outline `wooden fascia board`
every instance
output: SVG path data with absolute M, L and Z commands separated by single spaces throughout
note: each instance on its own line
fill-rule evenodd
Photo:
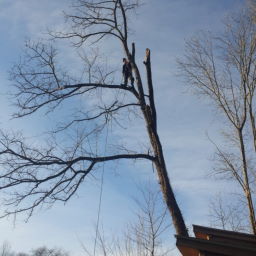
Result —
M 186 248 L 190 248 L 195 249 L 201 252 L 206 252 L 207 256 L 207 252 L 230 256 L 255 256 L 256 254 L 256 249 L 254 248 L 250 248 L 242 246 L 239 246 L 238 242 L 232 245 L 209 240 L 202 239 L 189 237 L 176 236 L 177 239 L 176 243 L 177 247 L 182 249 Z M 185 256 L 189 256 L 189 254 L 187 255 L 183 255 Z
M 197 233 L 199 238 L 202 238 L 203 235 L 205 235 L 205 237 L 210 236 L 223 237 L 231 239 L 233 239 L 241 241 L 241 240 L 254 243 L 256 247 L 256 236 L 254 235 L 238 232 L 224 230 L 206 227 L 201 226 L 197 225 L 193 225 L 193 230 L 196 237 L 197 237 Z

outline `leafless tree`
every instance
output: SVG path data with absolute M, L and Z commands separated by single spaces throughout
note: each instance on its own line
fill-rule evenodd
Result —
M 11 249 L 11 247 L 9 243 L 7 242 L 3 242 L 0 249 L 0 255 L 3 256 L 13 256 L 14 254 Z
M 1 246 L 0 252 L 1 256 L 68 256 L 69 254 L 65 251 L 61 249 L 57 248 L 48 248 L 45 246 L 40 247 L 31 250 L 31 253 L 27 253 L 21 252 L 16 253 L 16 252 L 11 250 L 11 245 L 7 242 L 3 242 Z
M 203 33 L 187 42 L 186 47 L 186 54 L 183 60 L 179 60 L 179 66 L 182 72 L 188 80 L 188 84 L 192 86 L 198 93 L 212 100 L 219 111 L 226 117 L 227 129 L 224 133 L 225 139 L 229 144 L 228 148 L 216 146 L 217 151 L 216 153 L 218 164 L 215 169 L 216 173 L 234 179 L 241 188 L 247 201 L 250 223 L 253 233 L 256 234 L 255 211 L 253 200 L 252 187 L 255 183 L 254 175 L 255 171 L 255 153 L 253 154 L 252 149 L 256 149 L 255 139 L 256 139 L 254 98 L 256 75 L 256 27 L 249 9 L 245 9 L 239 14 L 233 16 L 228 19 L 225 24 L 225 31 L 222 35 L 215 36 L 209 33 Z
M 237 200 L 233 198 L 235 200 L 230 200 L 230 196 L 228 197 L 224 197 L 220 194 L 216 195 L 210 202 L 210 215 L 209 213 L 210 222 L 213 227 L 217 227 L 226 230 L 231 230 L 237 232 L 248 232 L 250 229 L 250 225 L 248 225 L 248 220 L 247 222 L 246 214 L 243 209 L 246 204 L 242 203 L 241 204 L 241 200 Z
M 248 4 L 250 9 L 250 14 L 252 17 L 254 24 L 256 21 L 256 1 L 254 0 L 248 0 Z
M 19 253 L 13 252 L 13 254 L 11 255 L 16 256 L 67 256 L 70 254 L 62 249 L 58 248 L 49 248 L 45 246 L 44 246 L 34 249 L 32 249 L 30 253 L 18 252 Z
M 16 256 L 29 256 L 29 254 L 27 253 L 22 252 L 18 252 L 17 254 L 16 252 Z
M 42 42 L 36 43 L 28 42 L 24 59 L 14 67 L 11 75 L 14 82 L 18 110 L 14 117 L 23 117 L 45 109 L 47 113 L 53 112 L 71 102 L 75 104 L 78 98 L 88 101 L 83 105 L 87 110 L 80 109 L 66 118 L 64 123 L 56 129 L 57 135 L 74 127 L 79 131 L 73 142 L 69 139 L 60 146 L 60 141 L 48 140 L 48 144 L 39 146 L 26 143 L 22 135 L 7 133 L 2 133 L 1 144 L 1 162 L 0 190 L 12 191 L 6 202 L 7 208 L 5 216 L 22 212 L 28 212 L 29 217 L 38 206 L 53 204 L 57 201 L 67 201 L 73 196 L 89 174 L 93 174 L 97 167 L 106 162 L 120 160 L 148 160 L 155 166 L 163 196 L 173 221 L 174 226 L 178 235 L 189 236 L 169 180 L 163 152 L 157 128 L 157 116 L 154 98 L 154 93 L 151 66 L 150 50 L 146 49 L 144 64 L 146 69 L 147 81 L 143 82 L 136 60 L 135 43 L 129 44 L 128 39 L 130 29 L 129 24 L 129 15 L 139 6 L 139 2 L 135 0 L 75 0 L 72 14 L 65 14 L 67 22 L 64 30 L 60 32 L 49 32 L 54 39 L 68 39 L 72 41 L 75 48 L 93 44 L 100 43 L 104 40 L 115 40 L 119 42 L 131 64 L 136 86 L 124 86 L 114 83 L 111 76 L 112 72 L 96 62 L 96 59 L 90 60 L 83 58 L 86 73 L 78 79 L 73 77 L 69 72 L 61 68 L 58 59 L 58 51 L 52 46 L 47 45 Z M 127 111 L 144 120 L 150 148 L 145 152 L 140 152 L 120 146 L 115 146 L 113 154 L 105 154 L 104 147 L 104 136 L 108 131 L 108 124 L 112 122 L 122 127 L 121 121 L 127 117 Z M 93 147 L 99 143 L 103 143 L 101 147 Z M 91 103 L 91 98 L 99 104 Z M 108 94 L 108 101 L 103 97 Z
M 166 220 L 167 208 L 163 207 L 161 198 L 159 192 L 156 192 L 149 188 L 141 191 L 142 195 L 142 200 L 136 200 L 137 205 L 139 210 L 136 215 L 137 215 L 135 222 L 130 223 L 127 230 L 126 239 L 128 244 L 132 244 L 132 248 L 136 251 L 132 254 L 149 256 L 166 255 L 170 254 L 170 248 L 164 248 L 163 243 L 163 235 L 170 226 Z
M 115 237 L 111 241 L 107 239 L 103 231 L 99 232 L 99 237 L 97 244 L 97 253 L 107 256 L 130 256 L 134 255 L 143 256 L 166 256 L 171 255 L 171 249 L 164 244 L 164 238 L 170 225 L 167 219 L 167 208 L 164 206 L 162 198 L 159 191 L 155 191 L 151 188 L 148 187 L 144 189 L 140 189 L 142 195 L 142 199 L 135 199 L 136 205 L 135 216 L 129 224 L 126 229 L 120 237 Z M 85 244 L 83 244 L 83 247 L 88 256 L 96 255 L 94 253 L 90 253 Z
M 40 247 L 33 250 L 32 251 L 30 255 L 33 256 L 68 256 L 69 254 L 61 249 L 54 248 L 50 249 L 44 246 L 42 247 Z

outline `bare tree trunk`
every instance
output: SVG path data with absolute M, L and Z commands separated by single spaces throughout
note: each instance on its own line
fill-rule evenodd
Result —
M 249 116 L 250 116 L 251 126 L 253 137 L 253 139 L 254 149 L 256 153 L 256 132 L 255 119 L 252 108 L 252 105 L 250 104 L 248 104 Z M 252 102 L 252 100 L 249 101 Z
M 154 95 L 152 81 L 151 65 L 150 56 L 150 50 L 146 48 L 146 55 L 144 63 L 146 67 L 147 74 L 147 78 L 149 97 L 149 105 L 146 103 L 144 91 L 141 78 L 140 73 L 135 61 L 135 43 L 132 44 L 132 55 L 129 51 L 126 42 L 123 45 L 127 56 L 132 66 L 135 76 L 135 78 L 139 93 L 139 100 L 141 108 L 147 128 L 147 130 L 154 153 L 156 160 L 153 162 L 156 168 L 160 186 L 165 201 L 172 218 L 172 219 L 177 235 L 188 237 L 188 232 L 182 214 L 178 205 L 173 191 L 171 187 L 165 162 L 161 143 L 158 135 L 157 128 L 157 119 L 154 100 Z
M 167 171 L 164 158 L 161 144 L 158 135 L 153 133 L 151 137 L 151 143 L 154 150 L 155 156 L 158 158 L 155 162 L 155 164 L 161 188 L 165 201 L 170 212 L 172 217 L 175 229 L 176 229 L 177 235 L 180 235 L 188 237 L 188 233 L 182 214 L 175 198 L 174 192 L 173 191 L 171 187 Z
M 147 129 L 150 139 L 151 144 L 154 151 L 154 155 L 157 157 L 154 163 L 156 168 L 161 189 L 163 196 L 173 220 L 174 225 L 177 234 L 188 237 L 189 236 L 185 224 L 184 219 L 181 212 L 176 200 L 175 196 L 169 181 L 168 173 L 166 167 L 164 156 L 161 143 L 158 135 L 157 128 L 157 119 L 154 100 L 154 94 L 152 80 L 151 64 L 150 55 L 150 50 L 146 48 L 146 55 L 144 63 L 146 67 L 147 75 L 148 86 L 149 96 L 149 102 L 150 106 L 146 105 L 146 107 L 143 111 L 145 120 L 147 125 Z
M 145 120 L 147 125 L 147 129 L 150 139 L 150 140 L 156 159 L 154 162 L 156 168 L 160 186 L 165 201 L 167 205 L 169 211 L 172 217 L 173 223 L 176 230 L 176 234 L 188 237 L 189 236 L 185 224 L 184 219 L 181 212 L 176 200 L 174 193 L 170 184 L 165 162 L 161 143 L 157 132 L 153 124 L 157 121 L 153 119 L 150 110 L 150 108 L 147 104 L 146 111 L 143 111 Z
M 244 141 L 242 131 L 242 129 L 238 129 L 238 133 L 240 146 L 242 159 L 243 163 L 243 169 L 244 183 L 245 185 L 244 190 L 247 201 L 249 213 L 250 220 L 252 232 L 256 235 L 256 228 L 255 223 L 256 225 L 255 219 L 255 215 L 253 203 L 252 199 L 251 194 L 250 186 L 248 176 L 248 171 L 246 157 L 245 149 L 244 145 Z

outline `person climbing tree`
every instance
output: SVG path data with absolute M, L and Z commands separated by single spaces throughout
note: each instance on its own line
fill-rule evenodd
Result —
M 140 70 L 136 62 L 136 51 L 134 41 L 130 46 L 128 38 L 130 29 L 129 25 L 130 15 L 140 5 L 138 0 L 75 0 L 70 14 L 65 14 L 68 24 L 64 31 L 50 32 L 51 38 L 50 42 L 28 42 L 22 59 L 12 69 L 11 75 L 15 89 L 13 93 L 15 97 L 15 102 L 18 108 L 13 116 L 21 118 L 45 109 L 47 114 L 57 112 L 62 107 L 68 115 L 61 117 L 52 133 L 44 133 L 47 143 L 40 145 L 29 140 L 27 145 L 25 138 L 19 133 L 0 131 L 0 163 L 1 167 L 0 184 L 0 191 L 5 194 L 5 207 L 1 213 L 0 217 L 15 216 L 19 213 L 27 213 L 28 218 L 41 206 L 48 207 L 59 201 L 68 202 L 78 191 L 89 175 L 93 175 L 102 164 L 120 160 L 120 166 L 124 164 L 129 160 L 145 160 L 154 165 L 164 199 L 170 213 L 177 235 L 189 237 L 185 223 L 169 179 L 169 171 L 166 166 L 164 154 L 157 126 L 157 115 L 154 96 L 150 55 L 150 50 L 146 49 L 145 68 L 146 82 L 142 79 Z M 82 73 L 76 78 L 72 67 L 69 74 L 69 66 L 63 70 L 58 60 L 58 51 L 52 43 L 57 39 L 67 39 L 71 40 L 69 44 L 77 53 L 77 47 L 87 47 L 100 42 L 103 46 L 110 41 L 101 42 L 106 37 L 120 43 L 120 50 L 124 50 L 127 60 L 123 59 L 123 65 L 124 85 L 116 84 L 112 70 L 108 70 L 105 63 L 97 59 L 97 53 L 93 55 L 92 61 L 82 57 L 75 64 L 80 62 L 85 65 L 81 69 Z M 141 123 L 144 119 L 145 129 L 146 148 L 138 149 L 129 148 L 119 140 L 114 131 L 110 141 L 118 145 L 108 144 L 106 154 L 104 137 L 109 126 L 114 130 L 116 126 L 125 129 L 130 123 L 131 117 Z M 128 78 L 133 86 L 134 81 L 133 74 L 136 79 L 136 86 L 127 87 Z M 119 97 L 121 92 L 125 92 L 128 97 Z M 63 135 L 67 136 L 67 141 L 63 142 Z M 119 113 L 121 118 L 116 118 Z M 79 103 L 84 102 L 85 106 Z M 124 125 L 120 124 L 121 119 Z M 73 104 L 78 103 L 77 107 Z
M 124 86 L 127 86 L 128 80 L 129 78 L 131 82 L 132 87 L 133 85 L 134 87 L 134 77 L 132 75 L 132 68 L 130 63 L 129 60 L 128 60 L 125 58 L 123 58 L 123 67 L 122 71 L 124 79 Z

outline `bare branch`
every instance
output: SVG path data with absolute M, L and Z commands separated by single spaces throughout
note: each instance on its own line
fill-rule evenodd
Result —
M 224 151 L 215 145 L 217 150 L 218 166 L 214 169 L 215 173 L 230 177 L 236 181 L 238 185 L 243 190 L 243 194 L 247 201 L 248 213 L 252 231 L 256 235 L 255 213 L 253 196 L 251 186 L 253 180 L 250 174 L 250 147 L 246 141 L 251 138 L 255 149 L 256 142 L 255 137 L 256 133 L 255 126 L 255 109 L 254 104 L 256 53 L 256 26 L 249 9 L 244 9 L 238 14 L 229 18 L 225 24 L 225 32 L 217 36 L 213 36 L 210 34 L 202 34 L 188 41 L 184 60 L 179 61 L 179 67 L 189 83 L 197 93 L 204 95 L 211 99 L 215 104 L 220 113 L 226 118 L 229 129 L 228 132 L 233 131 L 228 138 L 231 145 L 228 149 Z M 233 140 L 238 141 L 235 150 L 233 145 Z M 248 125 L 251 125 L 251 135 L 248 131 Z
M 99 1 L 81 0 L 77 0 L 73 7 L 75 14 L 65 14 L 66 20 L 71 24 L 70 29 L 69 27 L 70 32 L 49 32 L 55 38 L 72 38 L 78 40 L 73 44 L 78 47 L 91 38 L 93 43 L 98 42 L 107 36 L 111 36 L 119 39 L 123 43 L 127 42 L 129 28 L 128 27 L 127 20 L 126 16 L 128 12 L 134 11 L 139 5 L 139 1 L 123 1 L 119 0 L 113 1 Z
M 35 209 L 42 204 L 52 204 L 56 201 L 68 201 L 74 195 L 86 176 L 95 169 L 96 165 L 105 162 L 119 160 L 130 160 L 142 159 L 155 161 L 155 157 L 147 154 L 118 154 L 106 156 L 100 156 L 94 155 L 86 156 L 84 155 L 80 156 L 73 152 L 72 155 L 66 153 L 57 155 L 56 148 L 49 149 L 45 150 L 29 147 L 16 137 L 14 138 L 6 137 L 1 139 L 1 160 L 0 164 L 3 168 L 0 178 L 0 190 L 15 190 L 10 194 L 10 198 L 4 203 L 10 207 L 14 206 L 16 210 L 7 210 L 3 217 L 7 216 L 14 213 L 24 212 L 28 212 L 28 217 L 30 217 Z

